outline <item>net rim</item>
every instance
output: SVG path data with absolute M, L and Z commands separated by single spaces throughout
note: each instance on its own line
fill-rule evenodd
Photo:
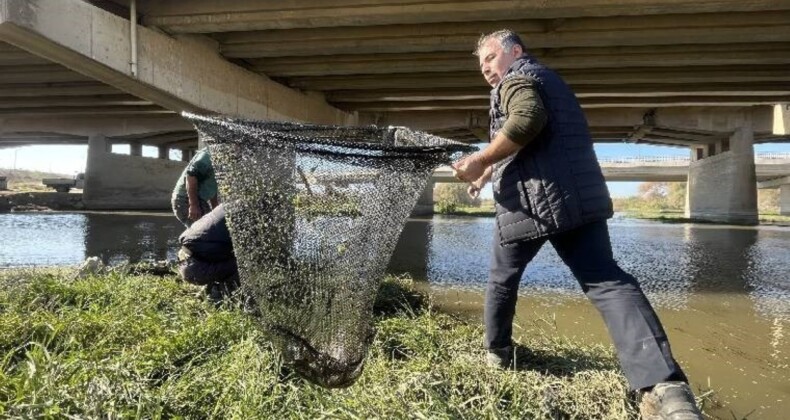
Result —
M 199 122 L 218 125 L 242 135 L 250 135 L 241 130 L 242 126 L 246 124 L 245 129 L 251 128 L 260 133 L 269 133 L 273 135 L 269 142 L 275 144 L 280 143 L 284 147 L 289 147 L 320 154 L 337 154 L 369 158 L 401 158 L 427 154 L 438 154 L 471 153 L 480 149 L 475 146 L 466 144 L 453 140 L 414 130 L 404 126 L 393 126 L 381 127 L 373 125 L 365 126 L 339 126 L 268 120 L 256 120 L 244 118 L 216 117 L 185 112 L 181 112 L 183 117 L 195 123 Z M 274 126 L 291 126 L 297 128 L 301 128 L 332 131 L 344 130 L 367 130 L 379 132 L 386 130 L 404 131 L 410 134 L 419 133 L 441 144 L 424 146 L 408 145 L 389 145 L 382 143 L 366 142 L 362 141 L 356 142 L 344 141 L 340 139 L 330 141 L 319 139 L 310 139 L 310 144 L 347 150 L 326 150 L 304 147 L 305 140 L 285 131 L 260 127 L 267 124 Z M 369 153 L 360 152 L 360 150 L 390 153 L 394 155 L 373 155 Z M 215 139 L 214 144 L 223 144 L 232 142 L 226 139 Z

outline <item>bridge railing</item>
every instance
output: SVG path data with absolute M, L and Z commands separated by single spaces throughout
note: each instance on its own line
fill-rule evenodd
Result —
M 690 157 L 678 156 L 638 156 L 636 157 L 615 157 L 599 158 L 599 163 L 603 165 L 621 165 L 640 166 L 645 165 L 668 166 L 688 166 L 690 161 Z
M 755 155 L 755 159 L 766 160 L 785 160 L 790 161 L 790 153 L 784 152 L 771 152 L 769 153 L 759 153 Z
M 621 165 L 634 166 L 688 166 L 690 162 L 690 158 L 686 156 L 627 156 L 625 157 L 607 157 L 598 159 L 600 164 L 615 166 Z M 780 152 L 771 152 L 769 153 L 761 153 L 755 154 L 755 161 L 768 164 L 777 163 L 790 163 L 790 153 Z

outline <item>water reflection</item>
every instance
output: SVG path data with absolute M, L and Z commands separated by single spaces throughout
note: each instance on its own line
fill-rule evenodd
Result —
M 56 265 L 73 264 L 83 259 L 85 254 L 84 243 L 86 219 L 83 214 L 0 214 L 0 267 L 21 266 Z
M 85 256 L 99 256 L 105 263 L 114 264 L 124 261 L 137 262 L 147 260 L 153 260 L 174 259 L 178 244 L 177 237 L 185 228 L 171 215 L 148 215 L 86 214 L 85 235 Z
M 790 228 L 745 228 L 709 225 L 679 225 L 617 220 L 609 223 L 615 257 L 623 268 L 637 277 L 645 290 L 659 298 L 663 295 L 686 295 L 696 293 L 736 293 L 747 294 L 758 291 L 790 290 L 790 261 L 785 250 L 790 238 Z M 394 255 L 390 270 L 406 272 L 435 284 L 478 287 L 487 280 L 493 219 L 487 218 L 458 218 L 437 216 L 428 223 L 412 221 L 402 236 Z M 540 290 L 564 293 L 578 293 L 579 288 L 569 269 L 565 266 L 550 244 L 546 244 L 530 264 L 522 280 L 522 291 Z M 419 249 L 424 246 L 426 255 Z
M 99 256 L 105 263 L 114 264 L 124 261 L 136 262 L 153 259 L 174 259 L 177 246 L 177 237 L 184 227 L 168 214 L 125 214 L 81 213 L 77 214 L 63 213 L 14 213 L 0 215 L 0 235 L 3 239 L 0 249 L 0 267 L 71 265 L 78 264 L 89 256 Z

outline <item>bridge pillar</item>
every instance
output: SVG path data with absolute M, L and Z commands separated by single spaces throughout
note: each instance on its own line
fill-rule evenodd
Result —
M 425 189 L 422 193 L 418 200 L 416 205 L 412 212 L 412 216 L 434 215 L 434 201 L 433 196 L 434 188 L 436 183 L 432 180 L 429 179 Z
M 779 186 L 779 211 L 781 215 L 790 216 L 790 183 Z
M 142 209 L 169 209 L 172 190 L 186 163 L 131 155 L 111 154 L 111 144 L 104 135 L 90 135 L 89 140 L 83 195 L 83 201 L 87 209 L 119 209 L 123 210 Z
M 130 155 L 133 156 L 138 156 L 138 157 L 142 156 L 142 144 L 140 143 L 133 142 L 129 144 L 130 148 Z
M 685 216 L 689 218 L 731 224 L 758 224 L 756 177 L 753 146 L 753 131 L 750 119 L 746 118 L 734 131 L 730 137 L 713 144 L 692 148 L 688 175 Z
M 96 192 L 100 189 L 101 181 L 101 174 L 99 169 L 101 165 L 99 163 L 105 154 L 111 153 L 112 145 L 104 135 L 100 134 L 90 135 L 89 138 L 86 168 L 84 176 L 83 202 L 88 203 L 97 195 Z

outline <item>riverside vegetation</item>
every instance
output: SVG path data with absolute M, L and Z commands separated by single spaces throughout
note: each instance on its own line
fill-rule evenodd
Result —
M 175 276 L 160 277 L 113 273 L 77 279 L 67 270 L 41 269 L 33 271 L 0 271 L 0 348 L 2 364 L 0 371 L 0 417 L 43 418 L 69 417 L 108 418 L 580 418 L 630 419 L 636 416 L 611 346 L 585 345 L 557 335 L 556 329 L 518 342 L 514 370 L 495 370 L 485 366 L 481 327 L 435 309 L 427 296 L 415 290 L 408 279 L 388 278 L 383 283 L 376 302 L 374 320 L 377 331 L 362 377 L 350 388 L 328 390 L 303 381 L 285 366 L 253 319 L 232 302 L 218 308 L 208 303 L 199 288 L 177 281 Z
M 626 217 L 632 218 L 668 221 L 687 221 L 684 214 L 686 187 L 686 183 L 654 182 L 644 182 L 639 185 L 637 196 L 613 198 L 613 204 L 616 212 L 624 213 Z M 470 199 L 466 192 L 467 184 L 455 183 L 437 184 L 435 195 L 436 212 L 441 214 L 479 216 L 493 216 L 495 212 L 493 200 Z M 759 189 L 758 194 L 758 210 L 760 222 L 783 223 L 790 223 L 790 216 L 783 216 L 779 214 L 779 189 Z
M 48 191 L 52 191 L 52 189 L 42 184 L 42 179 L 47 178 L 70 178 L 73 176 L 46 172 L 15 169 L 6 169 L 0 168 L 0 177 L 7 177 L 8 189 L 15 192 Z

